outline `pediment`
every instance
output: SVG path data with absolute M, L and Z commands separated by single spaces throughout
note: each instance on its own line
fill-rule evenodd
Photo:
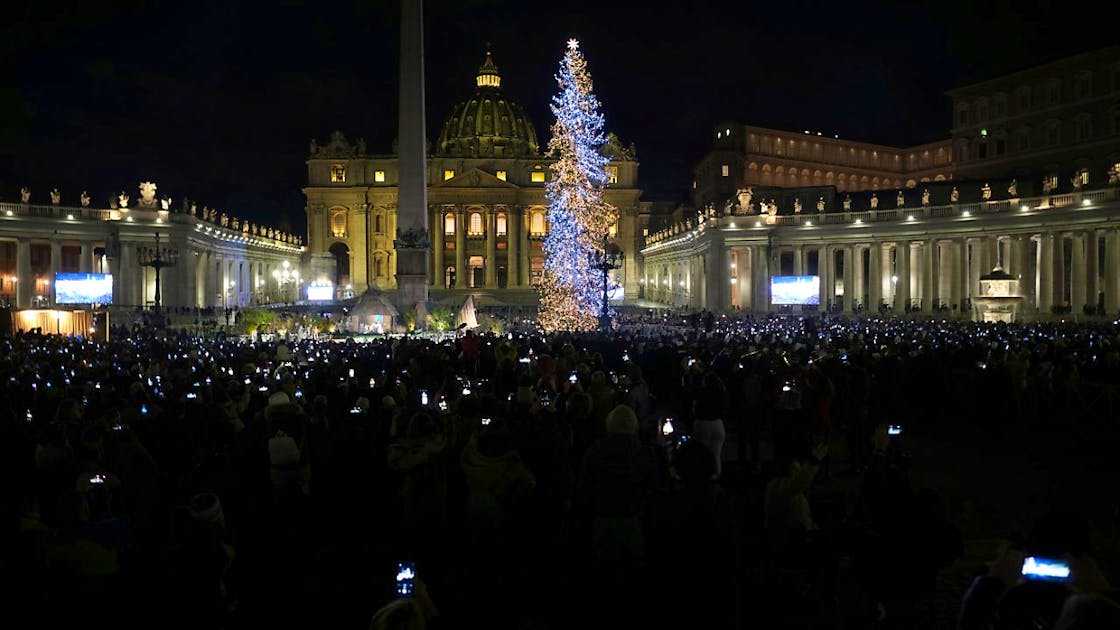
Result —
M 480 188 L 503 189 L 518 189 L 519 187 L 507 181 L 503 181 L 492 174 L 477 168 L 472 168 L 450 179 L 433 184 L 432 188 Z

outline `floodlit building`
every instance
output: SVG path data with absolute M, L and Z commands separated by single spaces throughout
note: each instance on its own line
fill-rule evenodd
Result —
M 534 287 L 544 267 L 543 240 L 548 232 L 546 184 L 552 178 L 551 163 L 538 139 L 536 127 L 522 107 L 504 95 L 499 69 L 488 52 L 477 74 L 474 94 L 454 108 L 443 124 L 438 138 L 430 144 L 427 162 L 431 294 L 435 300 L 456 293 L 480 293 L 490 296 L 489 302 L 535 303 Z M 369 287 L 390 288 L 396 286 L 396 213 L 398 172 L 396 155 L 371 153 L 362 141 L 353 144 L 337 131 L 324 146 L 313 142 L 307 162 L 308 183 L 305 188 L 311 279 L 331 282 L 342 288 L 339 297 L 361 293 Z M 641 276 L 639 251 L 648 211 L 637 186 L 638 164 L 633 146 L 625 146 L 612 133 L 604 150 L 612 157 L 604 199 L 618 209 L 620 218 L 612 234 L 626 256 L 622 268 L 615 272 L 627 295 L 636 295 Z
M 954 104 L 952 139 L 909 149 L 892 149 L 821 136 L 730 125 L 717 127 L 713 148 L 694 172 L 693 207 L 676 209 L 669 221 L 653 226 L 642 250 L 642 287 L 645 298 L 678 307 L 755 313 L 821 311 L 848 313 L 925 313 L 984 319 L 992 310 L 980 283 L 999 267 L 999 278 L 1016 281 L 1015 317 L 1034 317 L 1067 312 L 1117 314 L 1120 310 L 1120 120 L 1120 46 L 1113 46 L 949 92 Z M 786 282 L 786 276 L 812 276 L 805 282 Z
M 82 305 L 82 281 L 92 288 L 111 277 L 111 305 L 127 309 L 154 305 L 156 298 L 156 266 L 160 266 L 160 302 L 167 307 L 235 307 L 295 300 L 299 297 L 301 260 L 303 252 L 302 237 L 246 221 L 209 208 L 174 208 L 168 199 L 155 199 L 156 185 L 145 181 L 134 201 L 122 192 L 109 203 L 94 205 L 84 191 L 77 202 L 63 203 L 62 192 L 55 190 L 44 200 L 24 187 L 17 202 L 0 202 L 0 303 L 20 309 L 50 307 L 61 302 Z M 65 277 L 67 289 L 55 286 L 60 274 L 79 274 Z

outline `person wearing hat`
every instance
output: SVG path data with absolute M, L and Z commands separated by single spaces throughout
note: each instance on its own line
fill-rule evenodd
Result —
M 303 495 L 309 494 L 310 474 L 309 449 L 306 448 L 307 422 L 302 407 L 291 402 L 286 393 L 276 391 L 268 398 L 268 404 L 263 413 L 269 435 L 268 444 L 271 470 L 270 474 L 274 491 L 281 494 L 292 492 Z
M 589 535 L 598 578 L 621 586 L 633 579 L 644 558 L 644 536 L 640 520 L 647 496 L 658 486 L 657 457 L 652 447 L 641 442 L 638 437 L 639 421 L 632 408 L 618 404 L 606 415 L 604 436 L 589 447 L 583 458 L 573 504 L 573 512 L 579 526 Z

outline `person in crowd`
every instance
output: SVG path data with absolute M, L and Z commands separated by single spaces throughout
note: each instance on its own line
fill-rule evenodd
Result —
M 447 472 L 444 461 L 447 456 L 447 440 L 436 418 L 423 411 L 418 411 L 410 417 L 405 435 L 388 447 L 387 462 L 390 469 L 401 476 L 400 496 L 403 500 L 402 531 L 417 555 L 427 557 L 437 552 L 441 545 L 447 512 L 446 500 Z
M 632 602 L 633 591 L 628 593 L 645 562 L 645 543 L 641 517 L 647 496 L 655 490 L 658 478 L 657 461 L 651 445 L 643 444 L 638 437 L 638 419 L 633 410 L 624 405 L 617 405 L 605 418 L 606 435 L 589 447 L 583 458 L 574 498 L 573 512 L 580 529 L 585 532 L 590 545 L 592 571 L 602 585 L 617 589 L 624 602 Z
M 707 447 L 712 455 L 714 463 L 712 476 L 718 479 L 722 474 L 723 448 L 726 437 L 726 430 L 724 419 L 727 413 L 727 397 L 726 388 L 723 381 L 713 369 L 705 373 L 698 395 L 694 402 L 693 423 L 692 433 L 695 440 Z

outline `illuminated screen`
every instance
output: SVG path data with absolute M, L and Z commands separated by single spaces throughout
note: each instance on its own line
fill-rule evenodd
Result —
M 334 289 L 332 285 L 311 285 L 307 287 L 307 299 L 312 301 L 319 300 L 332 300 L 334 297 Z
M 112 274 L 94 273 L 56 273 L 54 281 L 55 298 L 56 304 L 111 304 L 113 292 Z
M 773 276 L 771 280 L 771 302 L 776 305 L 819 305 L 819 294 L 820 280 L 819 276 Z

